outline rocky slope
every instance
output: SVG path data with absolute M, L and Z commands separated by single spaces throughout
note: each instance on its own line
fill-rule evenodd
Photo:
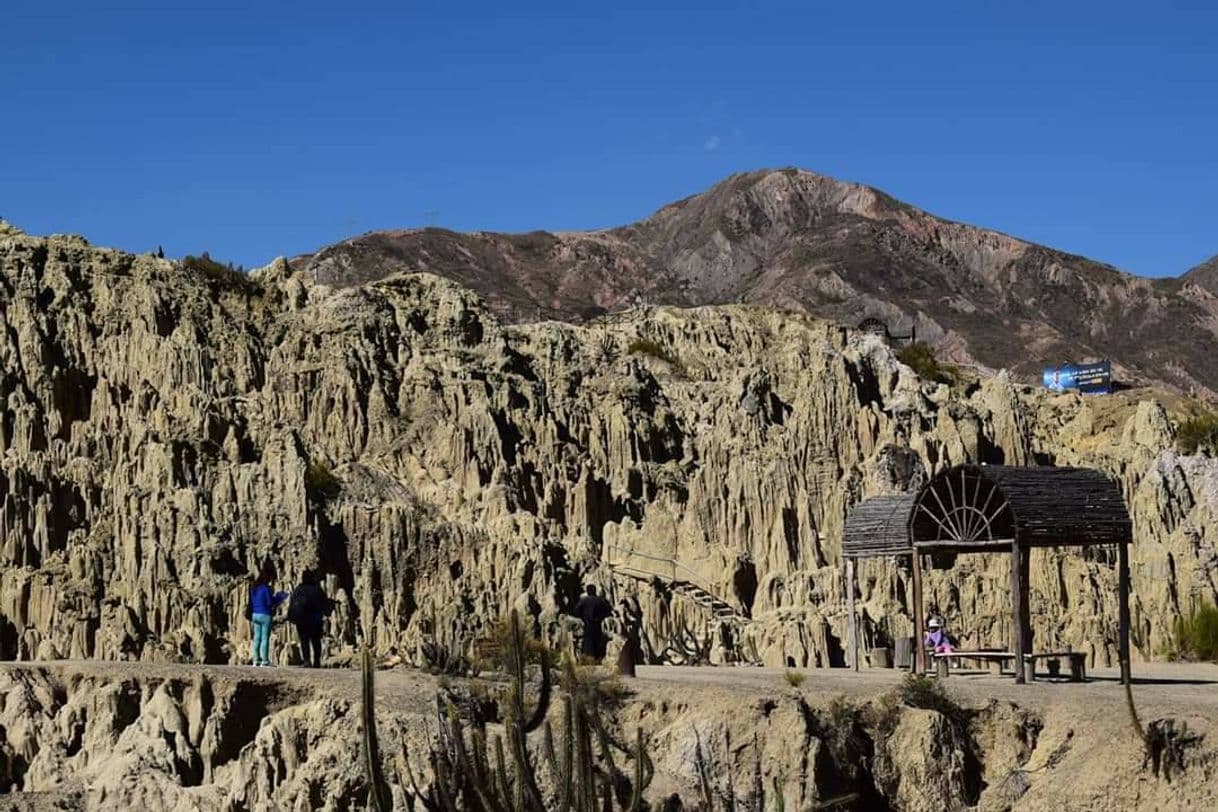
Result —
M 1209 738 L 1218 719 L 1209 686 L 1161 685 L 1139 687 L 1139 706 L 1147 722 L 1170 717 L 1186 724 L 1195 741 L 1183 748 L 1180 766 L 1168 774 L 1150 764 L 1121 707 L 1120 687 L 1114 684 L 1054 685 L 1041 692 L 986 678 L 955 679 L 946 704 L 896 700 L 894 672 L 821 673 L 796 690 L 786 685 L 779 672 L 754 669 L 652 669 L 628 683 L 620 709 L 605 718 L 614 730 L 644 732 L 656 772 L 646 794 L 652 803 L 678 796 L 688 809 L 699 803 L 698 750 L 709 764 L 715 792 L 734 793 L 741 808 L 760 781 L 770 810 L 780 794 L 787 809 L 815 809 L 836 799 L 836 808 L 879 810 L 1205 809 L 1214 807 L 1218 754 Z M 346 810 L 366 808 L 368 785 L 357 753 L 361 745 L 357 674 L 351 670 L 316 673 L 294 670 L 65 663 L 50 666 L 0 667 L 0 809 Z M 434 731 L 435 680 L 417 674 L 382 672 L 377 679 L 378 725 L 396 810 L 410 809 L 405 762 L 426 787 L 428 731 Z
M 1208 260 L 1191 269 L 1184 277 L 1187 282 L 1201 287 L 1214 294 L 1218 294 L 1218 254 Z
M 317 280 L 336 287 L 364 283 L 395 272 L 424 270 L 451 278 L 479 293 L 499 316 L 512 320 L 562 319 L 578 321 L 643 303 L 685 306 L 745 302 L 794 309 L 854 325 L 870 315 L 885 320 L 895 334 L 916 331 L 955 359 L 1033 377 L 1045 364 L 1111 358 L 1125 381 L 1154 381 L 1212 396 L 1218 391 L 1218 361 L 1209 350 L 1218 337 L 1218 293 L 1212 271 L 1197 270 L 1177 279 L 1140 279 L 1108 266 L 991 231 L 940 219 L 870 188 L 794 169 L 737 174 L 703 193 L 673 204 L 634 225 L 588 233 L 462 234 L 436 229 L 370 233 L 323 249 L 301 261 Z
M 380 653 L 412 657 L 426 638 L 463 648 L 514 606 L 554 637 L 583 582 L 599 582 L 628 615 L 641 615 L 646 651 L 657 659 L 681 625 L 717 641 L 710 655 L 801 666 L 840 663 L 846 630 L 839 536 L 847 509 L 866 495 L 910 486 L 936 467 L 971 460 L 1092 465 L 1116 476 L 1131 503 L 1136 540 L 1133 550 L 1135 657 L 1157 657 L 1170 643 L 1172 622 L 1192 601 L 1217 595 L 1218 464 L 1171 452 L 1173 429 L 1159 404 L 1130 396 L 1085 400 L 1022 389 L 1003 374 L 955 391 L 919 381 L 877 340 L 801 315 L 745 306 L 637 311 L 584 328 L 552 322 L 504 326 L 471 291 L 431 274 L 402 275 L 335 290 L 280 262 L 247 279 L 90 246 L 78 237 L 28 237 L 6 227 L 0 245 L 0 658 L 90 657 L 219 663 L 244 661 L 250 636 L 244 617 L 248 576 L 268 556 L 291 583 L 305 567 L 321 567 L 339 604 L 331 634 L 339 652 L 365 639 Z M 1049 551 L 1034 557 L 1033 606 L 1037 642 L 1072 644 L 1107 665 L 1115 655 L 1114 573 L 1104 557 Z M 993 644 L 1007 639 L 1007 562 L 965 558 L 953 570 L 932 572 L 929 591 L 964 637 Z M 860 568 L 865 641 L 909 634 L 908 575 L 887 561 Z M 727 603 L 736 617 L 719 626 L 699 600 L 709 594 Z M 647 572 L 674 577 L 678 570 L 702 592 L 677 589 Z M 278 657 L 291 657 L 287 635 L 280 635 Z

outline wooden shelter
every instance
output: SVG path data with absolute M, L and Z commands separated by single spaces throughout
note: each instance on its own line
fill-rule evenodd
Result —
M 1114 482 L 1101 472 L 1086 468 L 961 465 L 941 471 L 915 493 L 875 497 L 858 505 L 847 518 L 842 543 L 847 571 L 850 647 L 854 668 L 858 667 L 856 621 L 853 603 L 855 559 L 891 555 L 911 555 L 912 562 L 915 639 L 921 634 L 924 624 L 922 597 L 922 557 L 925 552 L 969 553 L 1010 552 L 1012 561 L 1011 584 L 1014 631 L 1012 642 L 1017 682 L 1024 682 L 1024 657 L 1031 654 L 1031 628 L 1028 599 L 1030 550 L 1034 547 L 1114 545 L 1118 548 L 1119 613 L 1119 647 L 1123 682 L 1129 679 L 1129 571 L 1127 546 L 1132 538 L 1130 519 L 1122 495 Z M 915 640 L 916 668 L 925 671 L 925 648 Z
M 845 524 L 842 543 L 843 555 L 849 563 L 858 558 L 907 555 L 912 554 L 913 549 L 909 533 L 909 520 L 916 503 L 918 492 L 911 492 L 870 498 L 856 506 L 849 514 Z

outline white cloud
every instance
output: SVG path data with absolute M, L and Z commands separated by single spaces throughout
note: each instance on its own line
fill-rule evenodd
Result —
M 717 150 L 720 145 L 721 141 L 720 137 L 717 135 L 711 135 L 704 143 L 704 149 L 709 152 Z

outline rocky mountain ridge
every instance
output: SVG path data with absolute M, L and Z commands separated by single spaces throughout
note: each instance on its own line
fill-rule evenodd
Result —
M 915 330 L 950 358 L 1032 378 L 1045 364 L 1111 358 L 1126 382 L 1155 382 L 1209 397 L 1218 392 L 1218 362 L 1208 348 L 1218 339 L 1218 295 L 1213 277 L 1201 269 L 1178 278 L 1142 279 L 1105 265 L 986 229 L 943 220 L 874 189 L 794 169 L 736 174 L 705 192 L 670 205 L 635 224 L 593 232 L 458 233 L 436 228 L 368 233 L 298 259 L 318 281 L 341 288 L 405 271 L 427 271 L 451 278 L 479 293 L 500 317 L 513 321 L 548 319 L 578 321 L 641 304 L 687 306 L 744 302 L 797 310 L 853 326 L 866 317 L 879 317 L 897 334 Z
M 1182 277 L 1190 283 L 1204 288 L 1211 293 L 1218 294 L 1218 254 L 1208 260 L 1196 266 Z
M 752 306 L 640 309 L 584 327 L 556 322 L 502 324 L 470 290 L 433 274 L 402 274 L 344 289 L 328 286 L 280 261 L 248 277 L 90 246 L 78 237 L 29 237 L 8 228 L 0 243 L 0 659 L 106 658 L 218 663 L 244 661 L 250 636 L 244 616 L 249 575 L 268 557 L 291 583 L 305 567 L 318 567 L 340 605 L 331 625 L 332 646 L 339 654 L 366 640 L 378 653 L 415 659 L 424 640 L 465 650 L 510 608 L 518 608 L 543 633 L 556 638 L 583 583 L 594 582 L 640 623 L 647 658 L 662 661 L 676 630 L 707 640 L 711 659 L 745 658 L 798 666 L 840 664 L 846 625 L 839 536 L 848 508 L 868 495 L 912 486 L 940 466 L 969 461 L 1090 465 L 1118 480 L 1134 515 L 1134 636 L 1138 659 L 1159 657 L 1170 645 L 1173 621 L 1194 602 L 1218 595 L 1214 526 L 1218 472 L 1212 459 L 1177 456 L 1168 414 L 1153 400 L 1048 395 L 999 375 L 956 388 L 921 381 L 879 340 L 805 315 Z M 1116 637 L 1114 573 L 1104 557 L 1039 550 L 1033 560 L 1033 607 L 1038 641 L 1089 651 L 1094 663 L 1112 663 Z M 1006 562 L 964 558 L 954 569 L 932 572 L 926 589 L 964 636 L 995 644 L 1009 635 Z M 909 633 L 909 575 L 889 561 L 872 561 L 859 568 L 864 640 L 877 643 Z M 741 616 L 725 626 L 675 580 L 690 581 Z M 640 562 L 664 565 L 639 577 Z M 293 656 L 285 636 L 276 656 Z

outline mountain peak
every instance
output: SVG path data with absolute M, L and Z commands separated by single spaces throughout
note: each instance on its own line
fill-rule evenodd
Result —
M 368 233 L 301 259 L 320 281 L 336 286 L 355 285 L 393 273 L 425 271 L 449 277 L 477 292 L 505 320 L 561 319 L 578 320 L 643 304 L 683 306 L 743 302 L 800 310 L 850 326 L 877 316 L 902 333 L 912 324 L 950 360 L 1010 370 L 1030 380 L 1043 366 L 1068 360 L 1111 358 L 1128 380 L 1156 380 L 1187 389 L 1218 393 L 1218 360 L 1196 339 L 1198 331 L 1217 340 L 1218 303 L 1184 294 L 1178 282 L 1142 279 L 1098 263 L 997 232 L 939 218 L 868 185 L 843 181 L 797 167 L 736 173 L 700 193 L 667 205 L 634 224 L 594 232 L 464 233 L 432 229 Z M 1212 261 L 1190 272 L 1190 279 L 1212 290 L 1218 287 L 1218 269 Z

